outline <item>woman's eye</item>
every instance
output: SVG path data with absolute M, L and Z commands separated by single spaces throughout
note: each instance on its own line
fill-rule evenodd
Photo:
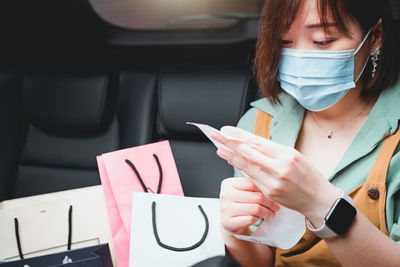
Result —
M 332 42 L 334 40 L 328 40 L 326 41 L 314 41 L 313 43 L 319 46 L 325 46 Z
M 287 46 L 293 43 L 293 41 L 291 40 L 280 40 L 280 45 L 283 46 Z

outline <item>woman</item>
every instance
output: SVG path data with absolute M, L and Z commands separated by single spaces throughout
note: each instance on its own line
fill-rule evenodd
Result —
M 252 103 L 252 107 L 240 121 L 238 127 L 224 127 L 221 131 L 240 140 L 235 142 L 214 132 L 213 138 L 231 149 L 218 149 L 218 155 L 243 172 L 236 171 L 236 175 L 242 177 L 226 179 L 220 188 L 222 231 L 227 251 L 243 266 L 400 266 L 400 154 L 399 150 L 400 86 L 395 84 L 398 71 L 398 49 L 387 0 L 268 0 L 266 8 L 265 20 L 258 40 L 255 63 L 259 84 L 265 98 Z M 274 217 L 281 204 L 302 213 L 307 219 L 307 232 L 295 247 L 287 251 L 235 239 L 232 234 L 249 233 L 249 227 L 261 218 L 267 220 Z M 271 141 L 250 133 L 257 129 L 260 123 L 269 129 L 263 137 L 271 137 Z

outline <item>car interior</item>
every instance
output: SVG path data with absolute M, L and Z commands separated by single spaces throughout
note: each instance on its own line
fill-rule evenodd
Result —
M 252 66 L 258 30 L 265 0 L 228 1 L 224 0 L 215 1 L 173 0 L 169 2 L 141 0 L 130 1 L 114 0 L 68 0 L 49 1 L 3 0 L 0 4 L 0 123 L 0 201 L 10 199 L 101 184 L 96 162 L 96 156 L 107 152 L 164 140 L 170 141 L 185 196 L 218 197 L 221 180 L 234 174 L 232 167 L 217 157 L 214 145 L 195 127 L 186 125 L 187 121 L 202 123 L 218 128 L 227 125 L 235 125 L 249 107 L 249 103 L 259 97 Z M 400 20 L 400 2 L 391 0 L 394 18 Z

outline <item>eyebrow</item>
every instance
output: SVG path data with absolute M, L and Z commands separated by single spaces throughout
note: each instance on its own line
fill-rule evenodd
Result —
M 314 24 L 306 25 L 306 28 L 311 29 L 325 28 L 324 27 L 324 24 L 320 23 L 318 24 Z M 325 26 L 329 28 L 330 27 L 335 27 L 339 25 L 336 23 L 329 23 L 325 25 Z

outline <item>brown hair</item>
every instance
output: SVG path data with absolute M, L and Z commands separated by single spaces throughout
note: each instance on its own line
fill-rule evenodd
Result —
M 359 25 L 365 34 L 382 18 L 382 46 L 377 71 L 373 80 L 371 77 L 372 65 L 370 60 L 362 78 L 366 86 L 362 93 L 362 97 L 368 98 L 378 96 L 380 92 L 394 84 L 396 81 L 399 68 L 399 63 L 397 40 L 392 15 L 387 0 L 318 0 L 319 8 L 319 14 L 321 22 L 326 30 L 328 26 L 328 16 L 332 16 L 335 23 L 337 23 L 339 32 L 351 38 L 350 32 L 346 22 L 353 21 Z M 288 31 L 295 18 L 301 4 L 302 0 L 268 0 L 265 7 L 265 16 L 256 46 L 256 54 L 254 66 L 258 82 L 263 95 L 273 104 L 279 103 L 279 99 L 278 95 L 282 92 L 277 77 L 281 51 L 280 42 L 282 35 Z

